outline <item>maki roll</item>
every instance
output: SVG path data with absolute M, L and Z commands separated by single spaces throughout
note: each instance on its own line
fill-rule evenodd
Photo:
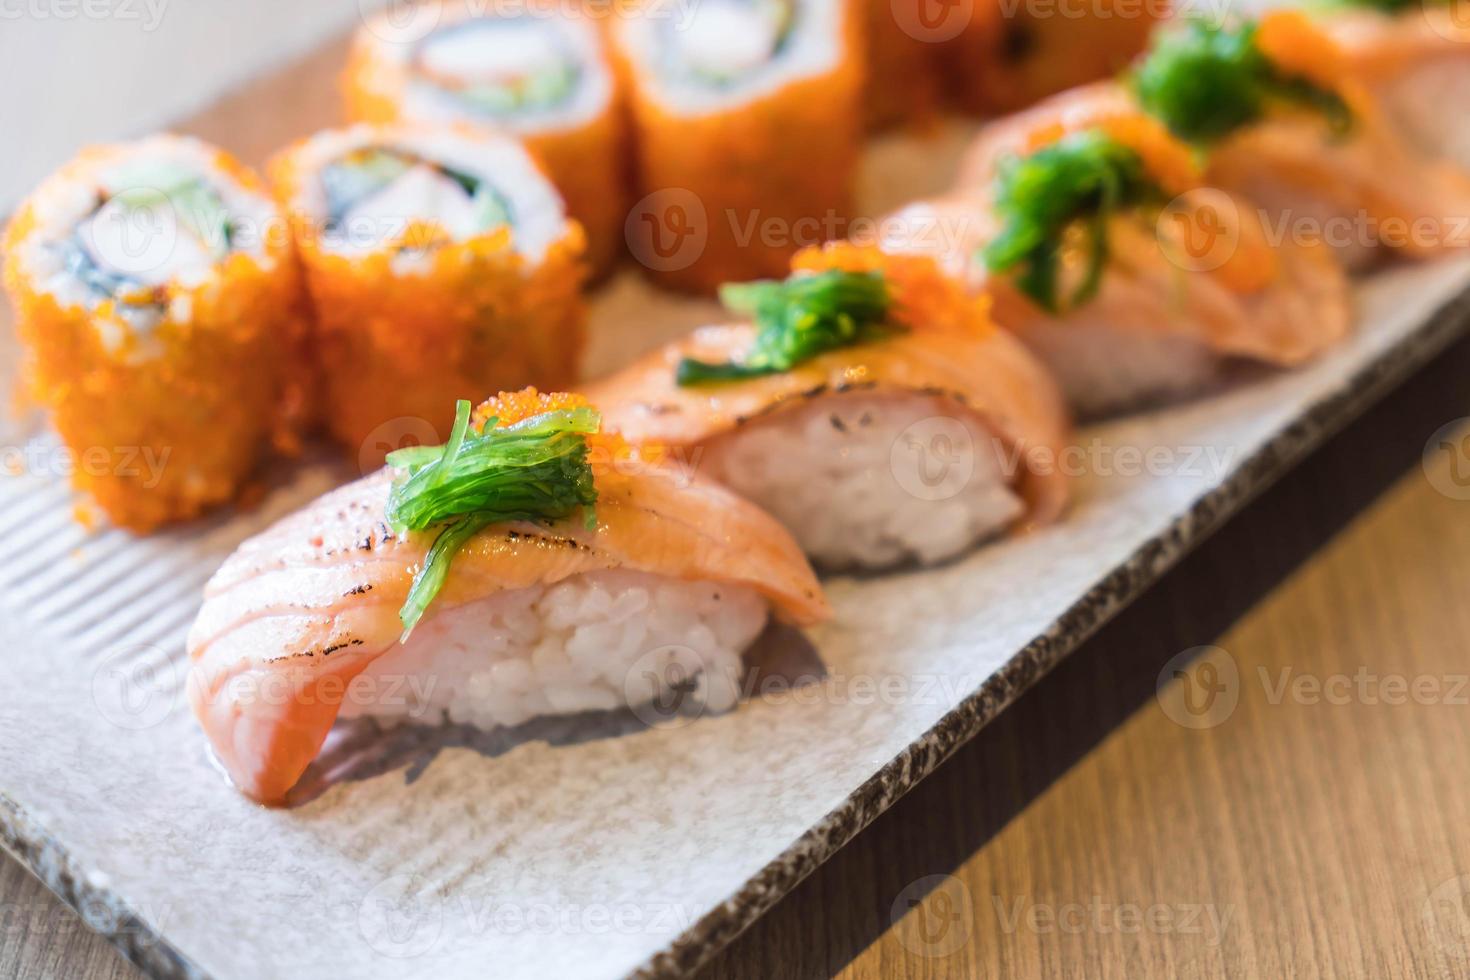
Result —
M 487 127 L 519 137 L 534 153 L 565 200 L 569 214 L 583 225 L 588 239 L 588 262 L 594 276 L 609 272 L 620 251 L 627 208 L 625 174 L 626 126 L 615 78 L 598 25 L 575 3 L 554 2 L 510 7 L 437 3 L 435 29 L 422 38 L 400 39 L 392 29 L 389 11 L 366 23 L 356 34 L 343 84 L 349 112 L 354 122 L 463 123 Z
M 646 0 L 615 21 L 613 35 L 629 82 L 637 145 L 637 179 L 644 202 L 630 215 L 628 234 L 636 258 L 665 285 L 708 293 L 725 281 L 784 275 L 797 248 L 836 237 L 835 227 L 847 219 L 863 128 L 860 17 L 850 0 Z
M 222 151 L 194 139 L 163 135 L 130 143 L 90 148 L 38 187 L 16 212 L 5 238 L 5 284 L 13 302 L 23 353 L 21 396 L 44 407 L 76 460 L 72 483 L 116 525 L 144 533 L 168 522 L 188 519 L 237 495 L 268 448 L 293 451 L 304 415 L 310 367 L 305 348 L 305 307 L 291 242 L 283 219 L 259 179 Z
M 767 515 L 727 491 L 602 434 L 597 410 L 578 397 L 526 391 L 489 400 L 474 411 L 461 402 L 448 444 L 397 451 L 385 470 L 330 493 L 240 546 L 211 579 L 189 638 L 191 704 L 220 761 L 240 790 L 260 802 L 281 802 L 315 757 L 339 715 L 493 727 L 517 725 L 535 716 L 637 706 L 680 690 L 717 711 L 738 699 L 741 656 L 772 615 L 795 625 L 815 624 L 830 614 L 820 586 L 789 535 Z
M 1138 110 L 1122 87 L 1101 83 L 1055 97 L 1027 112 L 988 127 L 971 149 L 959 188 L 948 199 L 919 205 L 893 216 L 885 248 L 938 255 L 948 270 L 991 299 L 995 320 L 1022 339 L 1052 370 L 1079 416 L 1097 417 L 1199 394 L 1223 378 L 1230 362 L 1242 359 L 1280 366 L 1299 365 L 1346 336 L 1351 315 L 1347 278 L 1331 250 L 1314 241 L 1274 241 L 1255 204 L 1204 184 L 1192 149 Z
M 1146 47 L 1155 25 L 1171 13 L 1171 0 L 1099 0 L 1064 8 L 1048 0 L 974 0 L 973 8 L 954 38 L 941 45 L 942 57 L 955 101 L 965 111 L 988 116 L 1016 111 L 1050 95 L 1116 74 Z M 948 17 L 959 18 L 967 4 L 948 5 Z
M 1205 182 L 1256 201 L 1286 238 L 1314 232 L 1333 246 L 1350 270 L 1360 270 L 1388 257 L 1430 258 L 1470 242 L 1470 175 L 1446 159 L 1427 156 L 1402 136 L 1360 80 L 1353 78 L 1343 49 L 1304 13 L 1280 10 L 1255 22 L 1241 20 L 1219 25 L 1190 21 L 1161 35 L 1136 70 L 1132 84 L 1140 105 L 1179 137 L 1196 145 L 1205 159 Z
M 1069 431 L 1065 410 L 1052 380 L 1016 340 L 989 324 L 982 306 L 927 258 L 886 256 L 873 247 L 838 243 L 801 253 L 790 278 L 727 287 L 722 298 L 743 319 L 701 329 L 586 389 L 603 409 L 606 425 L 635 443 L 650 442 L 731 487 L 779 518 L 815 562 L 827 568 L 879 569 L 910 562 L 929 564 L 947 560 L 1004 531 L 1045 524 L 1057 518 L 1068 499 L 1068 482 L 1057 464 Z
M 465 130 L 360 125 L 320 133 L 291 147 L 273 161 L 270 174 L 295 230 L 315 311 L 328 428 L 338 440 L 365 460 L 395 447 L 401 438 L 431 430 L 441 439 L 448 431 L 455 397 L 526 384 L 565 385 L 576 376 L 585 327 L 581 292 L 584 240 L 580 226 L 566 218 L 560 197 L 525 149 L 509 137 Z
M 928 120 L 937 115 L 941 96 L 941 81 L 935 43 L 928 35 L 920 11 L 922 4 L 913 0 L 862 0 L 866 23 L 867 80 L 864 98 L 869 127 L 876 128 Z
M 1317 21 L 1340 49 L 1347 77 L 1356 80 L 1375 101 L 1383 119 L 1412 149 L 1430 156 L 1445 158 L 1470 172 L 1470 127 L 1465 126 L 1464 107 L 1470 104 L 1470 16 L 1453 2 L 1406 0 L 1360 1 L 1335 5 Z

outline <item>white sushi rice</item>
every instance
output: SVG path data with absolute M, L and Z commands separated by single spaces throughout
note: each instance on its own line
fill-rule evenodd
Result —
M 354 208 L 350 226 L 338 232 L 326 232 L 327 196 L 319 175 L 324 168 L 355 150 L 372 147 L 396 150 L 467 173 L 492 185 L 505 199 L 515 220 L 511 240 L 514 251 L 536 262 L 543 257 L 550 245 L 567 234 L 567 219 L 561 197 L 518 140 L 505 136 L 448 129 L 360 124 L 341 129 L 321 131 L 293 150 L 293 161 L 301 176 L 290 205 L 319 221 L 322 244 L 331 252 L 356 256 L 395 246 L 403 230 L 414 221 L 435 220 L 459 240 L 469 236 L 465 223 L 446 213 L 452 206 L 468 216 L 470 204 L 463 194 L 444 195 L 446 180 L 412 170 L 389 189 Z M 405 260 L 400 272 L 427 270 L 433 262 L 425 253 L 405 252 L 396 257 Z
M 515 5 L 477 5 L 443 4 L 435 30 L 425 38 L 399 39 L 391 28 L 392 11 L 386 11 L 360 31 L 354 43 L 371 47 L 375 62 L 384 67 L 375 77 L 363 81 L 388 99 L 400 100 L 404 119 L 434 123 L 493 120 L 495 127 L 520 135 L 580 127 L 605 112 L 614 92 L 613 70 L 603 52 L 603 42 L 597 25 L 574 5 L 545 0 L 532 0 Z M 435 79 L 420 75 L 413 67 L 418 58 L 432 71 L 471 78 L 480 73 L 491 75 L 514 68 L 530 71 L 564 55 L 579 68 L 577 84 L 566 99 L 553 105 L 529 106 L 488 117 L 469 106 L 455 92 L 445 90 Z
M 1206 345 L 1189 337 L 1175 334 L 1118 330 L 1102 322 L 1078 323 L 1078 315 L 1059 320 L 1039 318 L 1020 337 L 1031 351 L 1045 364 L 1059 385 L 1068 404 L 1079 418 L 1092 419 L 1196 396 L 1218 380 L 1222 369 L 1223 359 Z
M 834 69 L 844 55 L 846 4 L 841 0 L 797 0 L 791 32 L 779 50 L 772 52 L 772 40 L 762 34 L 760 6 L 747 0 L 651 0 L 633 6 L 615 25 L 624 47 L 661 103 L 677 111 L 695 114 L 724 110 L 772 93 L 795 81 L 820 75 Z M 662 70 L 667 65 L 700 65 L 710 71 L 727 70 L 738 72 L 733 79 L 722 84 L 704 84 L 684 71 Z
M 462 724 L 484 729 L 518 725 L 538 716 L 650 706 L 658 698 L 657 712 L 639 711 L 644 721 L 661 720 L 676 702 L 681 713 L 729 710 L 739 700 L 743 652 L 763 629 L 768 609 L 766 600 L 749 587 L 704 581 L 682 581 L 636 571 L 612 570 L 580 574 L 555 584 L 505 591 L 425 619 L 406 643 L 375 660 L 350 686 L 340 717 L 372 716 L 383 723 Z
M 766 509 L 790 529 L 807 554 L 822 567 L 878 569 L 910 561 L 928 564 L 944 561 L 1007 529 L 1025 510 L 1006 469 L 1018 466 L 975 414 L 937 396 L 852 392 L 824 396 L 752 421 L 704 447 L 700 468 Z

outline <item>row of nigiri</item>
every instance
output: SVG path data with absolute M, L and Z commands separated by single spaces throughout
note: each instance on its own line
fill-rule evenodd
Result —
M 798 254 L 790 277 L 726 290 L 738 322 L 709 326 L 574 395 L 502 394 L 474 409 L 462 402 L 446 444 L 392 452 L 386 469 L 331 494 L 243 545 L 212 580 L 190 639 L 192 701 L 219 758 L 242 791 L 268 803 L 286 799 L 340 716 L 493 726 L 517 724 L 539 714 L 638 706 L 683 686 L 716 707 L 734 704 L 741 655 L 770 615 L 806 627 L 831 615 L 808 557 L 822 565 L 879 568 L 951 558 L 1006 530 L 1045 524 L 1063 515 L 1071 488 L 1056 458 L 1070 437 L 1066 398 L 1092 413 L 1200 392 L 1232 358 L 1289 366 L 1331 347 L 1352 325 L 1345 267 L 1453 250 L 1468 161 L 1400 132 L 1386 95 L 1409 83 L 1363 56 L 1368 28 L 1389 47 L 1416 33 L 1413 24 L 1376 14 L 1321 24 L 1293 12 L 1220 27 L 1182 25 L 1124 83 L 1074 91 L 984 131 L 951 195 L 892 215 L 877 243 L 841 242 Z M 1270 224 L 1300 211 L 1318 220 L 1363 214 L 1425 230 L 1424 238 L 1331 244 L 1314 230 L 1271 239 Z M 904 454 L 936 433 L 971 447 L 959 479 L 905 478 Z M 1221 80 L 1200 99 L 1179 98 L 1172 75 Z M 1191 249 L 1185 234 L 1215 232 L 1225 250 Z M 420 680 L 411 699 L 380 697 L 406 676 Z M 1455 46 L 1443 54 L 1465 78 L 1470 51 Z M 1398 59 L 1399 72 L 1420 72 L 1429 57 Z

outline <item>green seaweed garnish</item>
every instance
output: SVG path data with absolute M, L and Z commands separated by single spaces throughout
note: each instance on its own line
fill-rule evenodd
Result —
M 758 329 L 752 347 L 739 361 L 714 363 L 684 357 L 677 366 L 676 381 L 681 386 L 742 379 L 783 372 L 822 353 L 881 337 L 893 329 L 888 320 L 892 298 L 882 273 L 829 270 L 811 274 L 795 274 L 782 281 L 767 280 L 722 286 L 719 299 L 730 311 L 750 316 Z
M 448 442 L 441 446 L 405 448 L 388 454 L 387 464 L 405 471 L 391 489 L 386 510 L 387 522 L 396 533 L 443 526 L 413 581 L 400 614 L 406 640 L 440 590 L 457 553 L 479 530 L 493 523 L 512 521 L 549 522 L 569 517 L 580 509 L 589 527 L 594 525 L 597 495 L 585 437 L 600 430 L 601 416 L 595 409 L 582 407 L 549 411 L 501 428 L 492 416 L 477 429 L 470 424 L 471 403 L 461 399 Z
M 1058 297 L 1060 264 L 1065 232 L 1075 223 L 1083 223 L 1088 231 L 1088 266 L 1082 281 L 1067 299 L 1065 306 L 1078 306 L 1095 296 L 1109 252 L 1106 223 L 1117 211 L 1163 196 L 1155 184 L 1147 178 L 1139 154 L 1101 131 L 1089 130 L 1069 135 L 1025 157 L 1007 159 L 1000 167 L 994 207 L 1003 224 L 1000 233 L 984 248 L 983 257 L 989 271 L 1000 273 L 1020 269 L 1016 281 L 1019 288 L 1047 311 L 1057 313 L 1064 308 Z
M 1286 75 L 1270 62 L 1256 43 L 1257 26 L 1249 21 L 1226 27 L 1193 19 L 1177 30 L 1163 32 L 1131 79 L 1141 107 L 1164 123 L 1175 136 L 1194 143 L 1209 143 L 1261 118 L 1274 105 L 1295 105 L 1319 111 L 1336 134 L 1350 127 L 1353 114 L 1339 95 L 1302 77 Z

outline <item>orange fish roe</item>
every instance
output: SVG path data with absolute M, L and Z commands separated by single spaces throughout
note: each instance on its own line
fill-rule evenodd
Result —
M 1335 42 L 1302 11 L 1283 10 L 1264 14 L 1258 23 L 1255 41 L 1261 52 L 1274 64 L 1286 73 L 1301 76 L 1323 87 L 1334 88 L 1343 75 L 1343 56 Z
M 172 281 L 93 303 L 75 303 L 56 294 L 46 279 L 35 277 L 26 256 L 55 231 L 42 225 L 47 188 L 81 181 L 95 184 L 98 170 L 135 152 L 127 144 L 87 148 L 22 204 L 4 234 L 4 282 L 13 304 L 23 353 L 16 402 L 45 408 L 56 431 L 77 458 L 96 462 L 75 467 L 70 478 L 92 523 L 99 513 L 113 524 L 141 534 L 194 517 L 236 498 L 263 457 L 273 450 L 293 455 L 311 411 L 312 371 L 301 282 L 291 242 L 267 234 L 263 255 L 230 252 L 199 283 Z M 200 172 L 229 178 L 250 194 L 266 194 L 260 179 L 218 150 Z M 157 302 L 166 311 L 151 329 L 139 330 L 121 316 L 120 306 L 133 299 Z
M 550 412 L 593 407 L 583 395 L 565 392 L 541 392 L 533 386 L 512 392 L 501 392 L 478 405 L 472 415 L 472 425 L 479 429 L 494 417 L 498 429 Z M 589 462 L 597 479 L 627 473 L 630 469 L 645 468 L 658 465 L 668 456 L 664 447 L 654 443 L 631 444 L 620 435 L 612 432 L 599 431 L 586 436 Z
M 1353 79 L 1345 52 L 1336 41 L 1304 12 L 1299 10 L 1280 10 L 1264 14 L 1258 22 L 1255 42 L 1260 51 L 1285 74 L 1299 76 L 1340 96 L 1356 115 L 1372 112 L 1372 102 L 1362 85 Z
M 989 296 L 971 294 L 960 280 L 947 274 L 931 256 L 890 254 L 876 246 L 840 241 L 804 249 L 793 258 L 792 267 L 795 272 L 817 272 L 836 269 L 851 272 L 881 272 L 888 284 L 893 305 L 893 319 L 909 329 L 920 330 L 940 328 L 984 332 L 995 328 L 989 314 Z
M 497 427 L 507 427 L 535 416 L 557 411 L 589 407 L 586 397 L 575 393 L 561 392 L 542 393 L 532 385 L 517 391 L 503 391 L 487 399 L 477 406 L 472 416 L 472 423 L 476 428 L 483 427 L 489 419 L 496 418 Z

